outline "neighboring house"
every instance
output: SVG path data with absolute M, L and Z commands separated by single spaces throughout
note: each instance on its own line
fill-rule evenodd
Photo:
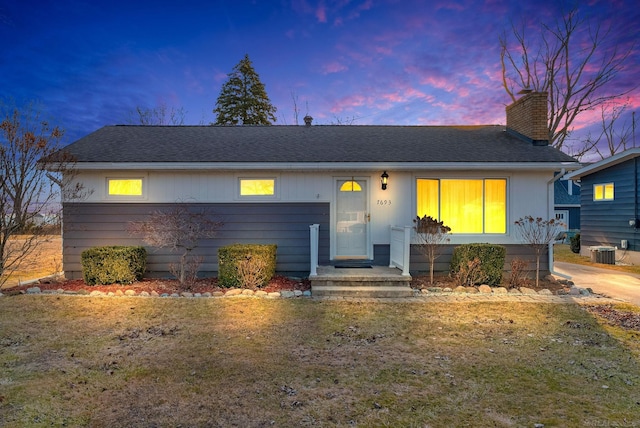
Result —
M 640 222 L 639 203 L 640 191 L 638 185 L 640 177 L 640 148 L 632 148 L 568 174 L 565 178 L 581 182 L 581 225 L 580 229 L 581 243 L 581 255 L 591 256 L 592 247 L 616 247 L 616 260 L 631 263 L 640 263 Z
M 557 173 L 554 187 L 555 219 L 565 224 L 564 229 L 571 232 L 567 236 L 573 236 L 580 228 L 580 185 L 570 180 L 563 179 Z
M 508 258 L 531 256 L 531 251 L 518 240 L 512 223 L 525 215 L 550 218 L 554 211 L 554 171 L 575 169 L 580 166 L 574 159 L 547 144 L 546 93 L 529 93 L 507 108 L 507 126 L 319 126 L 308 123 L 304 126 L 106 126 L 65 148 L 75 158 L 77 178 L 92 193 L 82 200 L 63 202 L 64 228 L 63 232 L 64 270 L 68 278 L 81 277 L 80 253 L 92 246 L 141 244 L 141 238 L 127 233 L 127 223 L 144 219 L 150 212 L 183 202 L 209 211 L 224 223 L 216 238 L 207 241 L 197 250 L 204 258 L 202 272 L 206 275 L 217 272 L 217 248 L 232 243 L 277 243 L 277 271 L 281 274 L 307 276 L 310 271 L 310 225 L 319 224 L 318 258 L 321 265 L 346 260 L 367 260 L 376 265 L 390 265 L 391 226 L 412 226 L 415 215 L 429 215 L 441 219 L 453 229 L 450 242 L 436 269 L 447 270 L 452 245 L 477 242 L 506 245 Z M 178 257 L 166 251 L 149 250 L 148 276 L 167 275 L 167 264 Z M 414 251 L 411 256 L 411 272 L 429 270 L 426 261 Z

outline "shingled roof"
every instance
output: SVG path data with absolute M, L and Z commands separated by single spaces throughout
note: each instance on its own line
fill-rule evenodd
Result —
M 208 126 L 140 126 L 118 125 L 104 127 L 67 146 L 66 150 L 80 163 L 276 163 L 375 163 L 379 162 L 402 163 L 467 163 L 552 163 L 577 162 L 573 158 L 549 146 L 535 146 L 505 131 L 504 126 L 340 126 L 326 125 L 304 126 L 240 126 L 230 127 Z

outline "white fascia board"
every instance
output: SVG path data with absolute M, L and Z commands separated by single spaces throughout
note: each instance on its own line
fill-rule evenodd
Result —
M 160 171 L 164 170 L 203 171 L 277 170 L 282 171 L 338 171 L 343 170 L 352 171 L 391 170 L 395 171 L 432 170 L 522 170 L 530 171 L 535 170 L 550 170 L 557 171 L 563 169 L 578 169 L 581 165 L 576 162 L 531 162 L 509 163 L 493 162 L 487 163 L 447 162 L 432 163 L 427 162 L 404 163 L 390 162 L 369 162 L 363 163 L 357 162 L 341 163 L 343 162 L 297 163 L 214 163 L 207 162 L 189 163 L 165 162 L 161 163 L 151 162 L 142 162 L 138 163 L 130 162 L 118 163 L 96 162 L 78 162 L 72 168 L 76 170 L 151 170 Z
M 610 157 L 594 163 L 568 174 L 562 179 L 569 180 L 579 179 L 587 175 L 591 174 L 633 158 L 640 156 L 640 148 L 635 148 L 622 152 L 621 152 Z

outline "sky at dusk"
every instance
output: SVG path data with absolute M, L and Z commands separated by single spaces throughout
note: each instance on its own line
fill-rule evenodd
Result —
M 562 15 L 558 1 L 443 0 L 433 1 L 401 0 L 285 0 L 185 1 L 0 0 L 0 97 L 10 97 L 19 102 L 38 100 L 47 114 L 66 131 L 66 142 L 71 142 L 105 125 L 130 123 L 135 107 L 152 108 L 162 105 L 186 110 L 185 124 L 208 124 L 216 120 L 212 112 L 221 87 L 234 66 L 248 53 L 277 111 L 277 124 L 295 125 L 294 96 L 300 113 L 299 124 L 306 113 L 314 117 L 314 124 L 336 123 L 406 125 L 505 124 L 504 106 L 511 101 L 502 87 L 498 36 L 514 22 L 524 21 L 532 37 L 542 23 L 551 24 Z M 640 107 L 640 45 L 640 11 L 635 0 L 579 1 L 582 16 L 611 28 L 610 41 L 627 49 L 637 43 L 612 90 L 629 90 L 630 111 Z M 598 113 L 585 115 L 578 125 L 580 133 L 598 121 Z

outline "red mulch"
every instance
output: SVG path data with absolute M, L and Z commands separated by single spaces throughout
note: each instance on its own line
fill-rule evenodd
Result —
M 42 290 L 56 290 L 61 289 L 69 291 L 85 290 L 89 292 L 97 290 L 107 293 L 119 290 L 134 290 L 137 294 L 143 291 L 150 292 L 155 291 L 160 294 L 165 293 L 178 293 L 186 291 L 194 293 L 200 293 L 229 290 L 218 285 L 217 278 L 208 278 L 200 279 L 194 284 L 190 284 L 189 287 L 181 286 L 176 279 L 163 279 L 145 278 L 141 281 L 130 284 L 88 285 L 81 279 L 72 280 L 58 279 L 44 279 L 37 283 L 9 288 L 13 294 L 23 291 L 30 287 L 37 286 Z M 302 291 L 311 290 L 310 281 L 306 279 L 294 279 L 282 276 L 275 276 L 266 287 L 260 289 L 269 292 L 288 290 L 298 290 Z M 413 276 L 411 287 L 417 289 L 432 287 L 445 287 L 456 288 L 453 279 L 446 276 L 438 276 L 434 278 L 434 285 L 430 284 L 428 275 Z M 521 285 L 537 290 L 548 289 L 555 295 L 561 290 L 566 290 L 567 286 L 555 281 L 551 281 L 545 278 L 540 280 L 539 286 L 535 287 L 535 281 L 527 280 Z

